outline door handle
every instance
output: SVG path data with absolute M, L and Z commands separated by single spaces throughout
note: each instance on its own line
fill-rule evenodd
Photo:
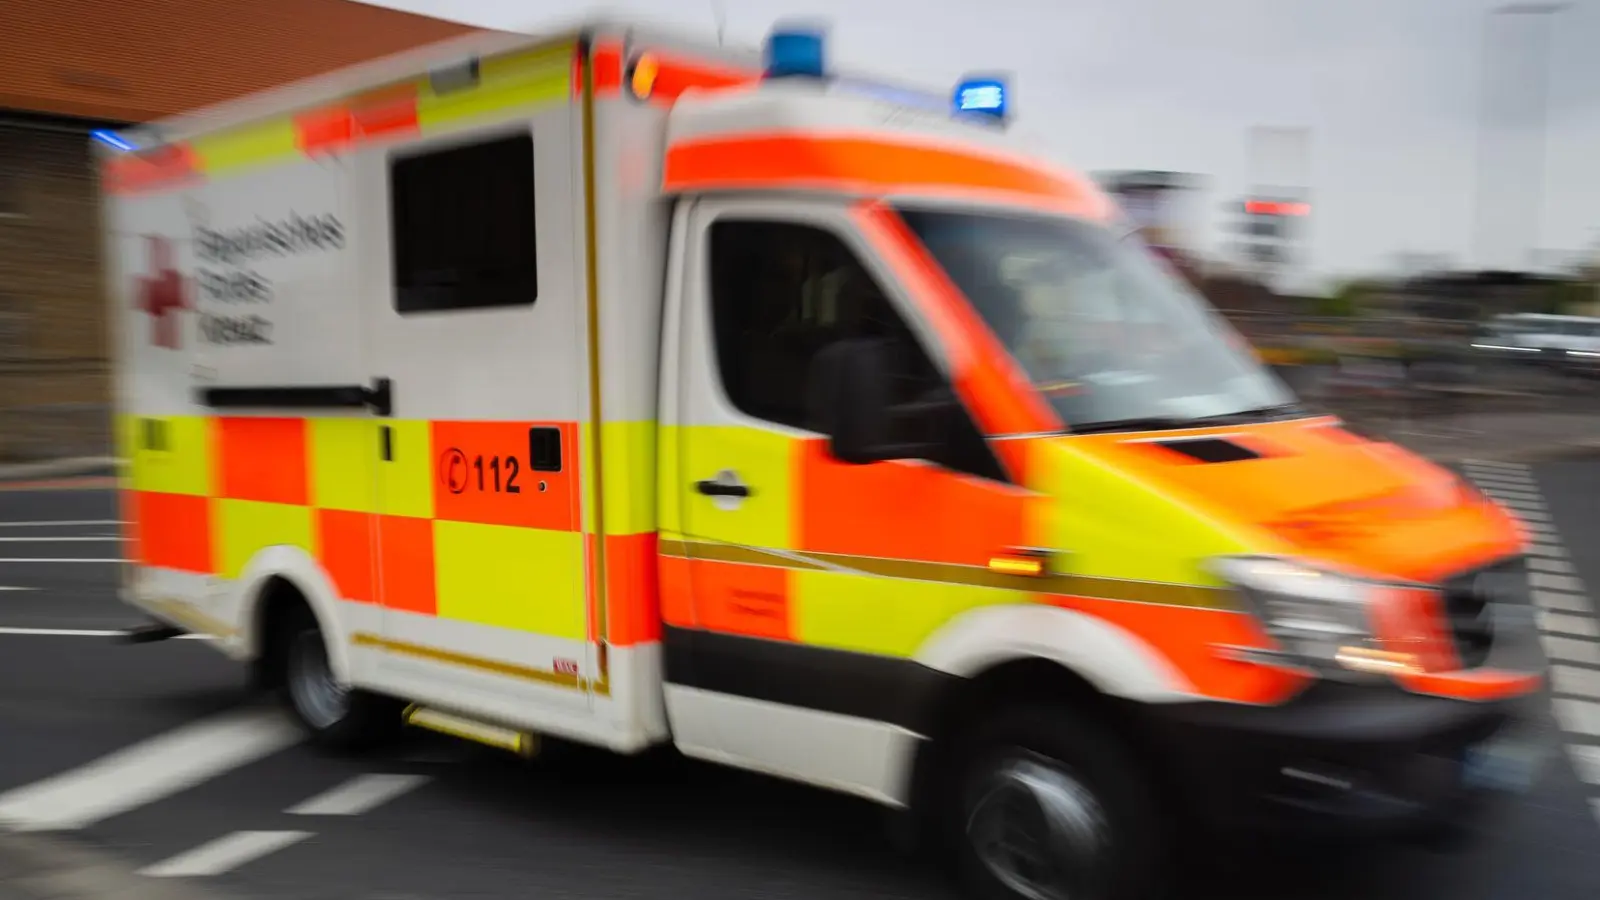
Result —
M 714 497 L 722 497 L 745 498 L 751 495 L 750 488 L 736 480 L 720 477 L 716 479 L 707 479 L 696 482 L 696 490 L 703 495 Z

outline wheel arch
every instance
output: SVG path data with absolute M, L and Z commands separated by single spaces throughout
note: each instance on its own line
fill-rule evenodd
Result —
M 1129 743 L 1155 779 L 1169 778 L 1157 746 L 1143 726 L 1138 712 L 1143 704 L 1197 699 L 1187 678 L 1145 641 L 1125 629 L 1078 611 L 1036 604 L 982 608 L 959 616 L 929 638 L 915 657 L 923 664 L 956 677 L 948 679 L 927 717 L 929 726 L 909 762 L 905 792 L 914 815 L 928 825 L 941 786 L 947 783 L 958 760 L 962 733 L 974 723 L 1003 707 L 1022 705 L 1056 706 L 1098 719 Z
M 262 668 L 269 660 L 273 630 L 283 615 L 296 606 L 303 607 L 312 617 L 326 640 L 330 666 L 338 680 L 348 684 L 352 679 L 348 636 L 338 611 L 338 591 L 321 566 L 301 548 L 285 545 L 265 548 L 252 558 L 241 577 L 243 599 L 239 617 L 244 654 L 257 668 L 258 674 L 267 674 Z

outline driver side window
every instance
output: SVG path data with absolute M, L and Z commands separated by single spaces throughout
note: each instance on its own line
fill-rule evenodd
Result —
M 839 341 L 857 338 L 883 339 L 894 346 L 893 402 L 903 404 L 949 394 L 949 385 L 884 291 L 840 238 L 820 228 L 789 222 L 725 219 L 712 223 L 709 236 L 711 305 L 718 373 L 732 406 L 751 417 L 797 429 L 823 431 L 810 412 L 809 383 L 814 358 L 825 348 Z M 1007 480 L 977 427 L 963 409 L 950 431 L 940 465 L 1001 482 Z

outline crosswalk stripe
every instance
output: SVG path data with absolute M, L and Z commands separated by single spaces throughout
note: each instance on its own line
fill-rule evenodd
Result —
M 1578 613 L 1585 613 L 1590 611 L 1589 602 L 1586 597 L 1574 594 L 1534 589 L 1532 593 L 1532 598 L 1535 605 L 1542 609 L 1565 612 Z
M 1583 616 L 1548 612 L 1541 610 L 1536 612 L 1540 631 L 1588 637 L 1600 637 L 1600 629 L 1593 619 Z
M 1600 738 L 1600 703 L 1583 700 L 1564 698 L 1554 698 L 1551 704 L 1557 720 L 1565 732 Z
M 342 784 L 291 808 L 286 812 L 296 815 L 319 816 L 349 816 L 363 814 L 401 795 L 419 787 L 429 780 L 426 776 L 411 774 L 365 774 L 351 779 Z
M 140 870 L 138 874 L 150 877 L 199 877 L 220 875 L 304 840 L 312 835 L 308 831 L 237 831 Z
M 1582 698 L 1600 698 L 1600 669 L 1561 665 L 1553 665 L 1550 669 L 1550 682 L 1555 693 Z
M 1571 563 L 1563 559 L 1540 558 L 1528 559 L 1528 565 L 1531 570 L 1564 574 L 1572 574 L 1574 569 Z
M 1588 664 L 1600 666 L 1600 643 L 1574 638 L 1542 635 L 1540 640 L 1548 659 Z
M 1561 591 L 1581 594 L 1586 592 L 1581 580 L 1573 576 L 1540 571 L 1531 571 L 1528 576 L 1529 583 L 1534 588 Z
M 1581 780 L 1589 784 L 1600 785 L 1600 746 L 1572 744 L 1568 748 L 1575 769 Z
M 125 748 L 82 767 L 0 794 L 0 825 L 22 831 L 43 831 L 80 829 L 179 792 L 294 745 L 303 739 L 303 733 L 276 710 L 252 709 L 226 713 L 188 725 Z

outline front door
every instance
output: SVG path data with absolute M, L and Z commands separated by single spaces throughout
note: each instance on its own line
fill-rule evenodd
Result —
M 834 459 L 817 427 L 820 398 L 812 393 L 812 365 L 820 350 L 839 339 L 867 337 L 890 341 L 898 361 L 894 398 L 901 403 L 950 392 L 937 347 L 915 305 L 895 290 L 838 205 L 732 199 L 700 202 L 681 222 L 684 254 L 675 467 L 665 468 L 663 492 L 677 488 L 682 540 L 663 540 L 669 694 L 676 734 L 689 751 L 866 793 L 882 792 L 884 742 L 917 730 L 907 692 L 926 671 L 911 660 L 918 647 L 949 618 L 974 605 L 1014 600 L 1015 593 L 985 585 L 985 564 L 995 552 L 1021 543 L 1025 491 L 1011 485 L 968 415 L 941 463 L 913 459 L 852 466 Z M 686 586 L 669 576 L 686 571 Z

